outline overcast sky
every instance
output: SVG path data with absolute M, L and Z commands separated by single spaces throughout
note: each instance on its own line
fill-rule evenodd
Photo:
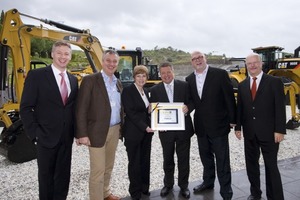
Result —
M 209 0 L 205 1 L 201 0 L 86 0 L 62 0 L 58 1 L 44 0 L 1 0 L 0 9 L 6 11 L 13 8 L 17 8 L 19 12 L 39 18 L 60 22 L 81 29 L 89 29 L 93 35 L 97 36 L 104 47 L 112 46 L 118 48 L 125 45 L 127 49 L 138 47 L 150 50 L 157 46 L 161 48 L 170 46 L 176 49 L 191 52 L 195 50 L 219 55 L 224 54 L 228 57 L 244 57 L 251 52 L 251 48 L 274 45 L 284 47 L 286 52 L 293 52 L 300 44 L 300 19 L 299 14 L 300 0 Z M 40 21 L 30 21 L 34 25 L 40 25 Z M 22 18 L 25 23 L 29 18 Z

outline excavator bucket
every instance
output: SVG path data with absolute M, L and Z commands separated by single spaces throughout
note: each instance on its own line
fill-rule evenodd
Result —
M 0 153 L 4 156 L 9 160 L 16 163 L 21 163 L 29 161 L 35 159 L 37 156 L 36 145 L 32 143 L 25 133 L 24 132 L 21 120 L 18 120 L 1 134 Z
M 300 122 L 298 121 L 296 121 L 292 119 L 288 121 L 286 125 L 287 130 L 288 129 L 292 129 L 290 130 L 298 128 L 300 126 Z

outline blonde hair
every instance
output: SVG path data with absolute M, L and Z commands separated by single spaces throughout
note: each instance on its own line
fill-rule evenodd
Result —
M 138 74 L 146 74 L 147 78 L 148 76 L 148 68 L 146 66 L 142 65 L 138 65 L 134 67 L 133 73 L 133 77 L 134 77 Z
M 56 41 L 52 46 L 52 52 L 54 52 L 56 47 L 65 46 L 69 48 L 71 49 L 69 50 L 73 50 L 71 48 L 70 42 L 69 44 L 68 42 L 63 40 L 58 40 L 60 41 Z

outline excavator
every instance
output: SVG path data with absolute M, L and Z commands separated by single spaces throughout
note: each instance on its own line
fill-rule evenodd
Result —
M 268 46 L 266 47 L 259 47 L 251 49 L 254 53 L 258 53 L 261 57 L 263 62 L 263 71 L 268 74 L 275 76 L 280 77 L 284 84 L 284 90 L 291 108 L 291 119 L 287 122 L 286 127 L 288 129 L 297 129 L 300 125 L 300 113 L 296 111 L 300 109 L 300 63 L 300 59 L 299 55 L 300 47 L 295 49 L 293 58 L 290 54 L 286 54 L 281 51 L 285 48 L 277 46 Z M 233 85 L 237 92 L 237 84 L 247 77 L 247 71 L 244 63 L 241 68 L 238 64 L 234 69 L 230 69 L 229 75 Z M 245 62 L 245 58 L 240 58 L 238 61 Z
M 23 85 L 28 71 L 40 67 L 44 67 L 48 64 L 42 61 L 31 60 L 31 39 L 36 38 L 43 39 L 52 41 L 63 40 L 67 41 L 71 44 L 78 47 L 83 51 L 87 60 L 89 66 L 83 69 L 69 71 L 77 77 L 79 84 L 83 76 L 100 71 L 102 68 L 102 57 L 104 50 L 98 38 L 90 33 L 89 29 L 81 29 L 66 25 L 52 20 L 42 19 L 22 13 L 15 8 L 2 13 L 0 28 L 0 120 L 0 154 L 12 162 L 19 163 L 27 162 L 36 158 L 36 146 L 28 138 L 24 132 L 23 126 L 19 114 L 20 101 L 23 89 Z M 124 77 L 121 81 L 125 84 L 133 81 L 132 77 L 124 78 L 126 71 L 132 72 L 135 65 L 139 64 L 143 64 L 143 57 L 141 48 L 128 52 L 122 49 L 118 50 L 120 57 L 120 61 L 118 71 L 120 76 Z M 35 25 L 23 23 L 23 16 L 41 22 L 41 24 Z M 155 73 L 155 66 L 151 68 Z M 157 74 L 152 76 L 159 78 Z
M 92 35 L 89 30 L 80 29 L 46 19 L 39 19 L 20 12 L 16 9 L 11 9 L 4 13 L 1 17 L 0 48 L 0 90 L 1 94 L 0 103 L 0 128 L 1 133 L 0 138 L 0 153 L 13 162 L 20 163 L 32 160 L 36 158 L 36 147 L 28 138 L 24 132 L 23 126 L 19 114 L 20 101 L 23 89 L 23 85 L 28 71 L 34 68 L 38 67 L 47 66 L 42 62 L 31 61 L 31 38 L 41 38 L 54 41 L 61 40 L 67 41 L 83 50 L 85 54 L 93 73 L 102 69 L 102 60 L 103 48 L 98 38 Z M 56 27 L 57 29 L 50 29 L 43 25 L 38 25 L 24 24 L 20 16 L 26 17 L 43 22 L 44 24 Z

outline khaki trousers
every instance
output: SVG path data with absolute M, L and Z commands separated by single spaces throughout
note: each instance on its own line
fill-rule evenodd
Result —
M 119 136 L 120 125 L 117 125 L 110 127 L 108 133 L 106 141 L 104 146 L 100 148 L 89 147 L 90 161 L 90 167 L 89 188 L 89 192 L 90 200 L 102 200 L 111 194 L 110 189 L 110 181 L 115 159 L 115 155 L 116 149 L 118 144 Z

